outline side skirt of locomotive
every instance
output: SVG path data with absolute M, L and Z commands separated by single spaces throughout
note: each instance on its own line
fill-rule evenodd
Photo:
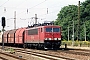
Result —
M 44 45 L 43 43 L 24 43 L 23 47 L 26 48 L 37 49 L 43 49 Z
M 44 43 L 28 43 L 20 44 L 8 43 L 4 43 L 5 46 L 10 46 L 21 47 L 26 48 L 39 49 L 56 49 L 60 48 L 61 44 L 61 40 L 45 40 Z M 1 47 L 2 45 L 2 43 L 0 43 Z

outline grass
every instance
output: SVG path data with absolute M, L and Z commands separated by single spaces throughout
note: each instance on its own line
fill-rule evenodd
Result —
M 9 51 L 11 53 L 15 53 L 15 50 L 12 48 L 9 48 L 5 49 L 5 51 Z
M 90 47 L 90 41 L 73 41 L 75 42 L 69 41 L 64 41 L 66 40 L 62 41 L 62 45 L 68 44 L 66 45 L 71 46 L 72 46 L 72 42 L 73 44 L 73 46 L 77 46 L 84 47 Z

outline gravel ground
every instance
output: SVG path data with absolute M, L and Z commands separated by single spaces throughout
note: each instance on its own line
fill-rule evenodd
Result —
M 90 60 L 90 56 L 85 56 L 72 54 L 62 52 L 64 51 L 59 52 L 61 51 L 58 52 L 54 51 L 49 51 L 37 50 L 33 49 L 35 50 L 31 49 L 25 49 L 28 50 L 32 51 L 32 50 L 36 52 L 47 53 L 45 54 L 50 54 L 58 56 L 64 56 L 70 58 L 74 58 L 76 60 Z M 23 56 L 21 57 L 27 60 L 44 60 L 44 59 L 38 58 L 34 56 L 33 56 L 30 54 L 26 54 L 18 52 L 16 52 L 12 55 L 20 57 L 18 56 Z M 4 52 L 6 52 L 5 50 Z M 13 60 L 13 59 L 12 58 L 12 60 Z M 45 59 L 45 60 L 46 60 L 47 59 Z
M 2 52 L 14 55 L 15 56 L 26 59 L 27 60 L 45 60 L 34 56 L 30 54 L 26 54 L 18 52 L 12 53 L 11 53 L 8 51 L 0 50 L 0 52 Z M 4 57 L 10 60 L 18 60 L 11 57 L 0 54 L 1 57 Z
M 12 54 L 19 57 L 19 56 L 23 56 L 21 57 L 27 60 L 43 60 L 41 59 L 36 57 L 31 55 L 32 54 L 26 54 L 18 52 L 14 53 L 16 54 Z
M 45 51 L 37 50 L 33 50 L 36 51 L 43 53 L 50 54 L 58 56 L 64 56 L 69 58 L 73 58 L 77 60 L 90 60 L 90 56 L 87 56 L 77 55 L 65 53 L 62 51 L 63 52 L 58 51 L 60 52 L 49 51 Z
M 12 57 L 1 54 L 0 53 L 0 57 L 7 58 L 9 60 L 16 60 L 18 59 L 12 58 Z M 7 53 L 5 51 L 0 49 L 0 52 L 5 53 Z
M 3 57 L 8 59 L 9 60 L 18 60 L 16 59 L 11 57 L 1 54 L 0 53 L 0 57 Z

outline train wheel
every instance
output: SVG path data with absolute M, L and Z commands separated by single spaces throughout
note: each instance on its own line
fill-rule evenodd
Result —
M 25 49 L 26 48 L 24 43 L 23 48 Z
M 41 44 L 41 49 L 44 49 L 44 44 Z
M 38 48 L 39 44 L 37 44 L 36 49 L 39 49 L 39 46 Z

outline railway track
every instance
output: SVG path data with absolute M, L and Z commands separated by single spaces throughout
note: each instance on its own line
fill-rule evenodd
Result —
M 4 52 L 0 52 L 0 55 L 3 55 L 2 57 L 0 56 L 0 59 L 5 60 L 11 60 L 12 59 L 17 60 L 25 60 L 25 59 L 17 57 L 18 56 L 13 56 L 12 54 L 8 54 Z M 10 59 L 10 58 L 11 58 L 11 59 Z
M 86 52 L 82 52 L 72 51 L 63 51 L 66 53 L 78 55 L 85 56 L 90 56 L 90 53 Z
M 31 52 L 29 48 L 28 50 L 24 49 L 20 48 L 21 49 L 10 47 L 14 49 L 17 54 L 17 52 L 27 54 L 39 57 L 46 59 L 53 60 L 76 60 L 72 58 L 68 58 L 64 56 L 57 56 L 49 54 L 42 53 L 33 51 L 32 49 Z M 8 48 L 7 46 L 6 49 Z M 40 51 L 41 51 L 41 50 L 40 49 Z
M 73 49 L 71 50 L 81 51 L 90 52 L 90 50 L 82 49 Z
M 4 58 L 0 56 L 0 60 L 9 60 L 5 58 Z
M 72 58 L 63 57 L 65 56 L 57 56 L 49 54 L 42 53 L 38 52 L 31 51 L 19 49 L 14 50 L 17 52 L 26 53 L 24 54 L 29 54 L 40 57 L 51 60 L 76 60 Z
M 12 47 L 16 52 L 24 53 L 24 54 L 33 55 L 33 56 L 41 57 L 46 59 L 49 59 L 49 60 L 75 60 L 75 57 L 74 56 L 78 56 L 77 59 L 81 58 L 83 56 L 83 59 L 84 57 L 86 58 L 86 57 L 89 57 L 90 56 L 90 50 L 85 50 L 84 49 L 82 50 L 82 49 L 68 49 L 68 50 L 47 50 L 46 52 L 45 50 L 35 50 L 35 49 L 22 49 L 22 48 L 14 48 Z M 73 55 L 73 57 L 69 57 L 68 55 L 64 55 L 65 54 Z M 87 59 L 90 59 L 90 58 L 87 58 Z M 79 57 L 79 56 L 81 56 Z M 87 56 L 85 57 L 85 56 Z
M 65 52 L 68 53 L 69 52 L 70 53 L 71 52 L 71 54 L 74 54 L 77 53 L 77 55 L 86 55 L 86 56 L 90 56 L 90 50 L 86 50 L 86 49 L 62 48 L 62 49 L 60 48 L 59 50 L 49 50 L 49 51 L 54 51 L 54 52 Z M 69 52 L 69 51 L 71 51 Z M 87 55 L 86 55 L 87 54 Z
M 57 51 L 60 52 L 64 52 L 65 53 L 78 55 L 85 56 L 90 56 L 90 50 L 80 49 L 70 49 L 68 50 L 63 50 L 65 51 L 59 50 Z

